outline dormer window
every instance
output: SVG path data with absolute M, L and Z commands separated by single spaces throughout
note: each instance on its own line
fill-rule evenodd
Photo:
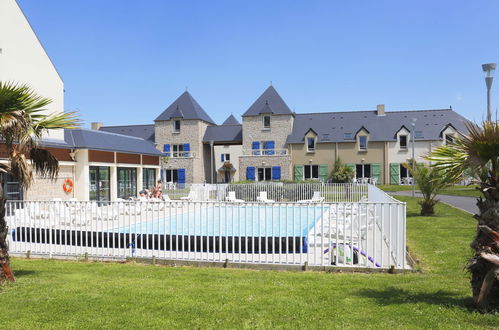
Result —
M 445 139 L 446 143 L 451 144 L 449 143 L 454 143 L 454 135 L 452 134 L 445 134 Z
M 173 123 L 173 132 L 176 133 L 180 133 L 181 125 L 180 120 L 174 120 Z
M 407 137 L 408 139 L 407 135 L 400 135 L 399 138 L 400 149 L 407 149 Z
M 423 137 L 423 132 L 421 131 L 415 131 L 415 138 L 423 138 L 424 136 Z
M 263 115 L 263 128 L 266 129 L 270 129 L 271 127 L 271 117 L 269 115 L 265 115 L 264 117 Z
M 307 140 L 307 152 L 315 152 L 315 138 L 311 137 L 308 137 Z
M 359 150 L 367 150 L 367 136 L 359 136 L 358 141 L 359 139 Z

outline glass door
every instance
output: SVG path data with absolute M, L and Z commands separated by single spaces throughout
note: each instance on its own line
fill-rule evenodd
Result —
M 127 199 L 130 197 L 137 197 L 137 172 L 136 168 L 131 168 L 119 167 L 118 170 L 118 183 L 117 181 L 118 189 L 118 198 Z
M 110 201 L 110 168 L 103 166 L 90 166 L 89 170 L 90 184 L 89 199 L 93 201 Z

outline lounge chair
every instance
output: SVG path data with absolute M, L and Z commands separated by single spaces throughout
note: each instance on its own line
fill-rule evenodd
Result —
M 227 198 L 226 196 L 226 201 L 234 203 L 242 203 L 245 201 L 241 199 L 237 199 L 236 196 L 235 191 L 229 191 L 228 194 Z
M 313 194 L 312 198 L 307 200 L 299 200 L 298 203 L 319 203 L 323 202 L 325 198 L 323 197 L 321 197 L 321 193 L 319 191 L 315 191 Z
M 191 189 L 188 195 L 189 196 L 181 197 L 180 196 L 180 200 L 187 201 L 193 201 L 195 197 L 195 192 L 192 190 Z
M 267 191 L 260 191 L 258 198 L 257 196 L 257 201 L 263 203 L 275 203 L 275 201 L 267 198 L 268 196 Z

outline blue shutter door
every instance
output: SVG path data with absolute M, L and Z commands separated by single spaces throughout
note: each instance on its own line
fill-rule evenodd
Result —
M 251 180 L 254 181 L 255 179 L 255 167 L 247 167 L 246 176 L 247 180 Z
M 221 161 L 224 162 L 224 154 L 221 154 Z
M 163 149 L 163 151 L 167 154 L 165 155 L 169 157 L 170 155 L 170 144 L 164 144 Z
M 184 144 L 183 147 L 184 153 L 184 157 L 189 157 L 190 155 L 190 144 L 188 143 L 186 144 Z
M 274 153 L 275 145 L 275 141 L 267 141 L 267 145 L 266 149 L 268 149 L 268 150 L 266 154 L 269 155 L 274 155 L 275 151 Z
M 259 148 L 260 150 L 260 143 L 257 141 L 253 141 L 255 142 L 252 142 L 253 155 L 259 155 L 260 153 Z
M 281 178 L 281 167 L 279 166 L 273 166 L 272 169 L 272 180 L 280 180 Z
M 181 168 L 182 169 L 178 169 L 178 183 L 180 184 L 184 184 L 185 182 L 185 169 Z

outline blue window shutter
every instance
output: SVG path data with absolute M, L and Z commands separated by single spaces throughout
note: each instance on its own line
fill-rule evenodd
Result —
M 163 149 L 163 150 L 166 154 L 166 156 L 170 156 L 170 144 L 164 144 Z
M 184 157 L 189 157 L 190 151 L 190 144 L 188 143 L 186 144 L 184 144 L 183 147 L 184 153 Z
M 221 154 L 221 161 L 224 162 L 224 154 Z
M 185 169 L 181 168 L 179 169 L 178 170 L 178 183 L 183 184 L 185 183 Z
M 256 141 L 252 142 L 252 148 L 254 151 L 253 150 L 253 155 L 259 155 L 260 153 L 259 148 L 260 150 L 260 142 Z
M 247 180 L 251 180 L 254 181 L 255 179 L 255 167 L 247 167 L 247 171 L 246 172 Z
M 281 167 L 279 166 L 273 166 L 272 169 L 272 180 L 280 180 L 281 178 Z
M 268 149 L 267 153 L 265 154 L 270 155 L 274 155 L 275 141 L 267 141 L 267 145 L 266 149 Z

